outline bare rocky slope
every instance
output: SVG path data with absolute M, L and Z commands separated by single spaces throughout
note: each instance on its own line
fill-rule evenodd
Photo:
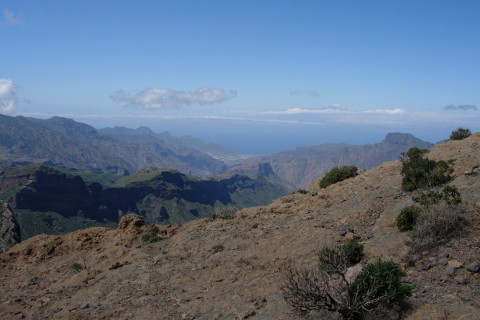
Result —
M 433 160 L 454 160 L 454 179 L 448 184 L 457 186 L 467 210 L 463 214 L 468 223 L 463 235 L 436 249 L 425 253 L 412 265 L 403 265 L 402 258 L 408 250 L 408 234 L 399 232 L 394 221 L 402 208 L 412 204 L 412 194 L 401 191 L 401 163 L 397 161 L 386 163 L 322 190 L 313 184 L 309 193 L 295 193 L 276 200 L 267 206 L 245 209 L 236 213 L 234 219 L 222 220 L 201 219 L 178 226 L 161 226 L 159 233 L 164 240 L 150 244 L 142 244 L 141 237 L 152 226 L 143 226 L 140 217 L 128 215 L 121 220 L 118 229 L 94 228 L 81 230 L 62 236 L 37 236 L 18 244 L 0 256 L 0 319 L 7 319 L 245 319 L 297 319 L 285 303 L 280 288 L 284 280 L 286 267 L 293 262 L 299 265 L 315 265 L 318 251 L 323 245 L 342 243 L 348 238 L 357 238 L 365 247 L 366 255 L 360 263 L 365 264 L 381 259 L 401 262 L 407 273 L 405 281 L 416 286 L 413 296 L 408 299 L 409 307 L 389 314 L 391 319 L 480 319 L 480 275 L 465 268 L 480 260 L 480 175 L 476 173 L 480 164 L 480 132 L 466 139 L 439 144 L 427 154 Z M 457 266 L 455 275 L 448 275 L 441 260 L 444 256 Z M 346 235 L 340 236 L 341 229 L 350 230 Z

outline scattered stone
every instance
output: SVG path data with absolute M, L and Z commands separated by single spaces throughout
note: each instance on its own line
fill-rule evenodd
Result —
M 90 308 L 90 307 L 89 303 L 84 303 L 86 304 L 82 304 L 79 308 L 80 309 L 85 309 Z
M 454 266 L 450 266 L 450 265 L 446 267 L 445 270 L 446 273 L 451 276 L 454 276 L 456 272 L 456 268 Z
M 450 256 L 450 254 L 446 251 L 445 251 L 440 254 L 440 258 L 449 258 Z
M 425 270 L 424 271 L 431 269 L 434 265 L 434 264 L 426 262 L 427 263 L 425 263 L 421 266 L 421 270 Z
M 363 266 L 360 264 L 358 264 L 354 266 L 348 268 L 345 274 L 345 279 L 350 283 L 352 283 L 357 277 L 361 272 L 363 270 Z
M 420 256 L 416 254 L 412 256 L 412 261 L 415 262 L 416 262 L 420 260 Z
M 258 228 L 259 224 L 257 223 L 256 223 L 252 225 L 252 229 Z
M 467 278 L 463 276 L 459 276 L 455 277 L 455 280 L 458 284 L 463 285 L 467 284 Z
M 348 231 L 345 227 L 341 227 L 339 231 L 339 235 L 341 236 L 345 236 L 348 232 Z
M 480 263 L 478 262 L 474 262 L 470 264 L 466 267 L 467 270 L 471 272 L 476 273 L 480 272 Z
M 392 309 L 388 311 L 387 315 L 387 319 L 390 320 L 399 320 L 400 318 L 400 313 L 397 311 L 393 309 Z
M 112 270 L 117 269 L 123 266 L 129 262 L 122 262 L 124 263 L 117 262 L 115 263 L 109 267 L 109 270 Z
M 444 266 L 448 264 L 448 258 L 442 258 L 438 260 L 438 265 L 442 265 Z
M 449 260 L 448 262 L 448 266 L 452 266 L 456 268 L 460 268 L 464 265 L 462 263 L 457 260 L 453 259 L 454 260 Z
M 248 310 L 244 312 L 242 316 L 242 319 L 247 319 L 251 317 L 256 315 L 256 312 L 253 310 Z
M 417 294 L 423 294 L 427 292 L 427 289 L 425 287 L 421 287 L 423 288 L 419 288 L 417 291 Z
M 346 233 L 345 237 L 347 241 L 356 240 L 360 239 L 360 236 L 357 235 L 351 232 L 347 232 L 347 235 Z

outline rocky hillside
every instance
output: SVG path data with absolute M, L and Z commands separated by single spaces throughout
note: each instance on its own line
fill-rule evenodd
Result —
M 398 262 L 405 268 L 407 275 L 403 280 L 415 287 L 406 307 L 391 309 L 386 319 L 477 319 L 480 312 L 480 276 L 474 267 L 480 263 L 480 132 L 464 140 L 446 142 L 436 146 L 426 155 L 433 160 L 453 160 L 454 172 L 449 185 L 455 185 L 461 193 L 465 210 L 461 216 L 468 222 L 462 235 L 437 248 L 423 252 L 409 263 L 402 263 L 408 251 L 409 234 L 399 232 L 394 222 L 401 209 L 413 203 L 412 194 L 401 190 L 401 163 L 397 161 L 384 163 L 355 177 L 319 190 L 316 184 L 310 192 L 292 194 L 279 199 L 267 206 L 247 209 L 237 212 L 234 219 L 201 219 L 178 226 L 164 226 L 154 233 L 162 239 L 152 244 L 142 244 L 142 236 L 152 234 L 152 229 L 136 216 L 124 217 L 116 230 L 101 228 L 81 230 L 62 236 L 38 236 L 22 242 L 0 256 L 0 318 L 99 319 L 261 319 L 301 319 L 292 313 L 283 298 L 280 288 L 285 278 L 285 270 L 292 263 L 302 266 L 314 266 L 317 262 L 317 254 L 322 246 L 340 244 L 354 237 L 365 246 L 365 257 L 360 261 L 362 265 L 382 259 Z M 321 319 L 338 319 L 330 315 Z
M 255 175 L 255 165 L 252 170 L 251 163 L 270 163 L 274 172 L 286 181 L 292 189 L 305 188 L 315 179 L 333 168 L 348 165 L 354 165 L 360 168 L 370 169 L 386 161 L 398 160 L 402 153 L 413 147 L 430 149 L 433 144 L 420 140 L 409 134 L 395 133 L 389 133 L 382 142 L 371 145 L 329 144 L 323 144 L 315 146 L 298 148 L 294 150 L 263 156 L 249 158 L 245 160 L 231 165 L 230 171 L 248 175 Z

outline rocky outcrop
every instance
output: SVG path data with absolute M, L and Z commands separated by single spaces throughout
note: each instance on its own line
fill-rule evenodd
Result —
M 9 249 L 16 244 L 20 242 L 21 238 L 19 226 L 12 211 L 9 209 L 8 204 L 4 202 L 0 202 L 0 253 L 7 251 Z

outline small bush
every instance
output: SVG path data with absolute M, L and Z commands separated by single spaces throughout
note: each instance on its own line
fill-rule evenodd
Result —
M 450 136 L 450 140 L 461 140 L 466 138 L 470 136 L 471 134 L 471 133 L 470 129 L 459 127 L 459 128 L 451 132 Z
M 427 150 L 414 147 L 410 149 L 402 158 L 402 187 L 404 191 L 413 191 L 421 188 L 438 186 L 447 182 L 451 179 L 450 175 L 453 171 L 447 162 L 430 160 L 423 155 L 427 152 Z
M 335 168 L 326 173 L 320 182 L 320 188 L 325 188 L 332 184 L 342 181 L 348 178 L 355 177 L 357 174 L 358 168 L 354 166 L 344 166 L 339 168 Z
M 420 204 L 425 207 L 429 206 L 443 200 L 450 205 L 456 205 L 462 202 L 461 196 L 458 190 L 455 186 L 447 186 L 443 188 L 442 192 L 432 190 L 425 192 L 420 193 L 420 194 L 412 199 Z
M 353 265 L 359 262 L 363 256 L 363 254 L 364 246 L 356 241 L 357 240 L 351 240 L 342 246 L 341 249 L 347 258 L 349 265 Z
M 152 227 L 146 233 L 142 235 L 141 240 L 143 244 L 148 244 L 157 242 L 161 240 L 163 240 L 159 237 L 158 236 L 159 228 L 156 226 Z
M 338 246 L 335 248 L 325 247 L 320 251 L 319 256 L 319 268 L 323 271 L 330 273 L 334 270 L 344 270 L 349 267 L 359 262 L 363 256 L 363 245 L 359 243 L 355 240 L 351 240 L 343 245 Z
M 367 265 L 352 283 L 348 282 L 345 275 L 347 270 L 325 270 L 320 268 L 319 272 L 299 269 L 292 265 L 287 271 L 285 283 L 282 289 L 285 300 L 295 312 L 301 315 L 307 315 L 310 311 L 333 312 L 339 313 L 343 319 L 367 319 L 370 312 L 383 306 L 387 306 L 400 302 L 411 293 L 412 287 L 402 283 L 401 278 L 406 275 L 401 269 L 399 265 L 393 262 L 380 261 Z
M 419 220 L 413 231 L 413 236 L 412 236 L 414 252 L 422 252 L 426 250 L 432 249 L 448 241 L 457 235 L 460 234 L 463 229 L 464 225 L 461 215 L 464 210 L 463 206 L 455 205 L 450 205 L 444 202 L 439 202 L 423 209 L 419 217 Z
M 403 284 L 400 279 L 406 275 L 398 264 L 392 261 L 380 261 L 380 260 L 375 263 L 367 265 L 354 281 L 349 289 L 350 295 L 359 296 L 361 300 L 367 301 L 371 301 L 373 305 L 365 305 L 367 309 L 377 307 L 379 303 L 384 303 L 391 304 L 395 302 L 400 301 L 411 294 L 413 287 Z
M 84 268 L 80 263 L 72 263 L 74 264 L 70 265 L 70 269 L 80 272 L 78 271 L 82 270 Z
M 413 229 L 417 222 L 421 209 L 417 207 L 413 206 L 408 206 L 410 207 L 403 208 L 400 213 L 397 217 L 396 220 L 396 224 L 399 230 L 402 231 L 408 231 Z
M 223 244 L 219 244 L 214 246 L 211 248 L 211 250 L 213 253 L 217 253 L 223 251 L 224 249 L 224 248 Z
M 308 192 L 308 191 L 303 189 L 300 189 L 298 190 L 294 193 L 307 194 Z

